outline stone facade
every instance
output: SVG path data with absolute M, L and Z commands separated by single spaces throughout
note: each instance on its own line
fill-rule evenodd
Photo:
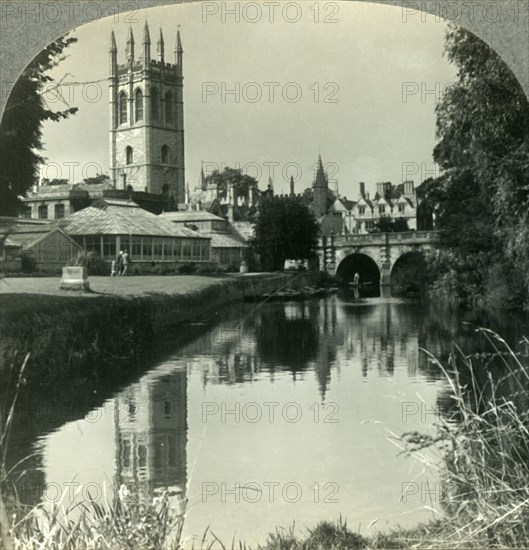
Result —
M 173 205 L 184 202 L 185 193 L 183 85 L 183 51 L 179 33 L 177 33 L 174 64 L 165 62 L 165 44 L 161 29 L 157 45 L 157 60 L 151 59 L 151 40 L 147 23 L 144 29 L 140 58 L 136 60 L 134 36 L 130 29 L 126 52 L 126 63 L 118 65 L 118 51 L 113 32 L 111 36 L 110 59 L 110 167 L 111 177 L 116 188 L 167 195 Z

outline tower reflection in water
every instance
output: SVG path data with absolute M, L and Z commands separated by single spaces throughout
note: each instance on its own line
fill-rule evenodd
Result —
M 171 506 L 178 505 L 181 509 L 185 496 L 187 477 L 187 374 L 185 370 L 179 370 L 152 380 L 147 376 L 128 388 L 114 399 L 115 413 L 116 457 L 115 486 L 119 488 L 125 486 L 130 497 L 144 503 L 166 492 L 170 498 Z

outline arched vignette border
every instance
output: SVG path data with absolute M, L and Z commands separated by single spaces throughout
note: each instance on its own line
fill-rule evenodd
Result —
M 151 7 L 201 2 L 201 0 L 13 0 L 0 0 L 0 114 L 4 109 L 10 88 L 31 59 L 51 42 L 74 28 L 102 18 Z M 400 7 L 403 17 L 418 17 L 420 12 L 439 14 L 476 34 L 496 51 L 512 70 L 529 100 L 529 0 L 377 0 L 373 3 Z M 61 7 L 55 20 L 42 23 L 33 14 L 56 2 Z M 342 4 L 366 2 L 371 0 L 342 0 Z M 495 7 L 494 16 L 486 13 L 485 6 Z M 303 2 L 325 2 L 329 0 L 297 0 Z M 289 0 L 277 0 L 283 4 Z M 27 16 L 22 18 L 22 9 Z

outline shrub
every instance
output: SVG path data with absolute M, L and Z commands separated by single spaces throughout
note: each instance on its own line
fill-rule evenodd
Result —
M 86 267 L 88 271 L 88 275 L 107 275 L 110 271 L 105 262 L 97 252 L 93 251 L 89 251 L 83 250 L 78 256 L 75 265 L 77 266 Z
M 178 268 L 178 272 L 181 274 L 185 275 L 192 274 L 196 272 L 196 267 L 195 263 L 189 263 L 183 265 Z
M 21 269 L 23 273 L 33 273 L 37 271 L 36 260 L 34 257 L 27 254 L 22 254 L 21 261 Z

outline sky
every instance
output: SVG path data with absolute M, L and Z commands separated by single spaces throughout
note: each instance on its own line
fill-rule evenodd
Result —
M 287 192 L 290 175 L 294 176 L 297 193 L 312 185 L 319 153 L 322 157 L 332 188 L 338 187 L 341 194 L 355 200 L 361 180 L 373 192 L 377 181 L 390 181 L 396 184 L 411 178 L 417 185 L 436 171 L 431 155 L 435 142 L 435 107 L 443 88 L 455 80 L 455 70 L 443 55 L 445 21 L 419 13 L 405 18 L 401 8 L 367 3 L 289 3 L 290 8 L 248 2 L 220 3 L 207 2 L 151 8 L 90 23 L 71 31 L 78 41 L 66 50 L 67 57 L 50 74 L 61 83 L 60 92 L 45 92 L 49 105 L 61 110 L 66 104 L 80 108 L 76 115 L 65 121 L 45 123 L 43 137 L 47 162 L 41 175 L 50 178 L 61 177 L 77 182 L 98 172 L 109 173 L 108 49 L 111 29 L 115 31 L 120 64 L 124 62 L 128 28 L 134 31 L 137 57 L 140 53 L 144 22 L 149 22 L 153 58 L 160 27 L 164 30 L 166 61 L 174 62 L 175 32 L 180 28 L 184 52 L 185 177 L 192 190 L 198 185 L 202 162 L 207 173 L 222 166 L 239 167 L 259 180 L 259 188 L 265 188 L 271 175 L 276 193 Z

